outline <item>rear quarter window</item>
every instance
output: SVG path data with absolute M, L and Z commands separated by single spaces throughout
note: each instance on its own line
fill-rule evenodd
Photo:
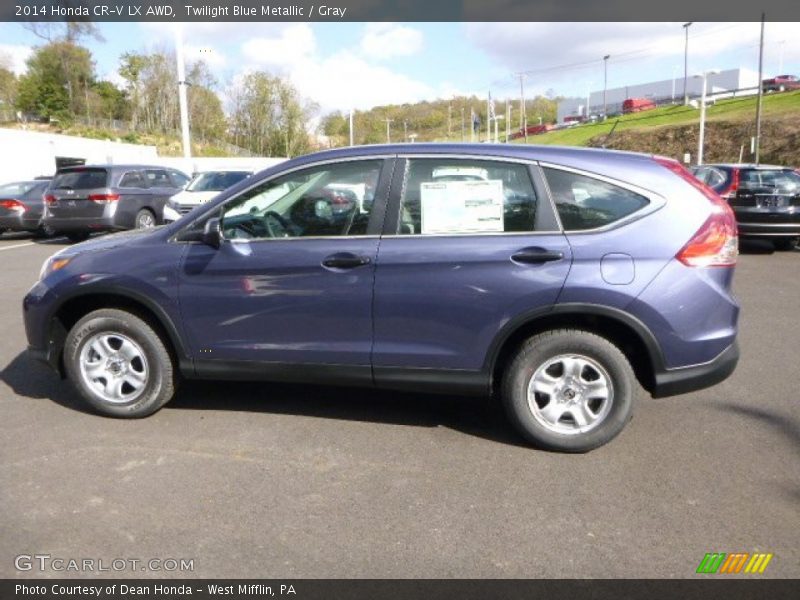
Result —
M 108 177 L 108 171 L 105 169 L 81 169 L 77 170 L 64 171 L 57 173 L 51 184 L 52 189 L 62 189 L 85 190 L 107 187 Z
M 640 210 L 649 204 L 648 198 L 625 188 L 588 176 L 558 169 L 545 167 L 543 169 L 564 230 L 575 231 L 595 229 L 612 224 Z

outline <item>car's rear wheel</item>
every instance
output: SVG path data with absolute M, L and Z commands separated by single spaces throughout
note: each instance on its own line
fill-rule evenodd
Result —
M 66 236 L 70 242 L 74 243 L 78 243 L 87 240 L 90 236 L 89 232 L 71 232 L 66 234 Z
M 177 379 L 174 362 L 163 340 L 149 324 L 137 316 L 125 311 L 114 309 L 101 309 L 88 314 L 76 323 L 67 336 L 64 352 L 64 363 L 68 376 L 85 400 L 97 411 L 108 416 L 134 418 L 148 416 L 156 411 L 173 397 Z
M 786 251 L 793 250 L 798 244 L 798 238 L 795 237 L 791 238 L 780 238 L 775 240 L 774 244 L 777 250 Z
M 138 229 L 144 229 L 151 228 L 155 227 L 156 223 L 156 218 L 153 212 L 148 209 L 141 209 L 137 214 L 135 220 L 135 227 Z
M 632 416 L 638 384 L 630 364 L 624 354 L 611 342 L 595 334 L 579 330 L 563 329 L 540 333 L 523 343 L 504 373 L 502 392 L 503 401 L 510 420 L 527 440 L 542 448 L 567 452 L 586 452 L 607 443 L 619 434 Z
M 51 227 L 45 224 L 41 224 L 34 232 L 34 236 L 38 238 L 49 238 L 55 235 L 55 230 Z

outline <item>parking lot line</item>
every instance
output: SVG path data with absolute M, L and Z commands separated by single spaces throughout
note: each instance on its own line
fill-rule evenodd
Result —
M 0 251 L 8 250 L 35 245 L 38 243 L 35 242 L 27 242 L 8 246 L 0 246 Z M 66 238 L 54 238 L 47 241 L 52 242 L 62 241 L 66 240 Z M 40 245 L 42 244 L 37 244 Z

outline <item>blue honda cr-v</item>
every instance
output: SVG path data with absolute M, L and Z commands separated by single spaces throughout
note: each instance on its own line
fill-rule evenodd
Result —
M 739 357 L 736 342 L 738 306 L 730 291 L 738 246 L 735 219 L 727 204 L 673 160 L 639 154 L 557 147 L 422 144 L 349 148 L 296 158 L 241 182 L 172 224 L 152 230 L 101 237 L 60 251 L 45 262 L 39 280 L 23 301 L 30 351 L 70 378 L 87 402 L 102 414 L 126 417 L 148 416 L 170 400 L 180 377 L 350 384 L 458 394 L 493 394 L 501 398 L 514 424 L 529 441 L 552 450 L 586 451 L 613 439 L 629 420 L 640 385 L 658 398 L 716 384 L 732 372 Z

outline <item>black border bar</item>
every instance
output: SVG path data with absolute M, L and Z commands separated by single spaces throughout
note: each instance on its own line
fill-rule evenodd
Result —
M 535 22 L 698 21 L 759 21 L 763 11 L 769 21 L 800 21 L 800 3 L 796 0 L 754 0 L 747 2 L 724 0 L 675 0 L 663 1 L 641 0 L 330 0 L 125 0 L 0 0 L 0 21 L 26 22 L 47 21 L 186 22 L 198 21 L 271 22 L 287 21 L 338 22 L 392 21 L 415 22 Z
M 266 600 L 272 598 L 303 600 L 487 600 L 495 598 L 506 600 L 599 600 L 612 599 L 707 600 L 711 598 L 724 598 L 728 600 L 777 600 L 796 598 L 800 579 L 762 579 L 758 576 L 724 576 L 712 575 L 705 578 L 669 580 L 507 580 L 410 580 L 310 580 L 306 579 L 264 580 L 169 580 L 74 579 L 64 580 L 42 579 L 0 580 L 0 597 L 4 600 L 31 598 L 42 600 L 131 600 L 144 598 L 165 600 L 193 598 L 203 600 L 233 598 L 240 600 Z M 136 593 L 122 593 L 124 586 L 135 589 Z M 212 594 L 210 586 L 226 591 Z M 37 587 L 42 593 L 32 592 Z

